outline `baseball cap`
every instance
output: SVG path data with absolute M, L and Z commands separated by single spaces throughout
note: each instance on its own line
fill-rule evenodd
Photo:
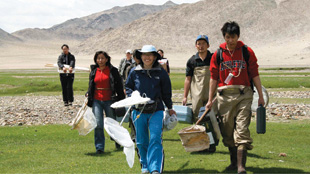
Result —
M 209 44 L 208 36 L 206 35 L 198 35 L 197 39 L 196 37 L 196 42 L 195 43 L 199 40 L 204 40 Z
M 132 54 L 132 50 L 130 49 L 129 49 L 125 51 L 127 52 L 125 53 L 129 53 Z

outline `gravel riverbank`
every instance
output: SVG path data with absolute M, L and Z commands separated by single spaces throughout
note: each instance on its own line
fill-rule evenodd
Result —
M 0 126 L 30 125 L 62 124 L 66 124 L 70 123 L 75 116 L 82 104 L 85 98 L 83 95 L 75 96 L 75 101 L 72 106 L 68 107 L 64 107 L 62 102 L 62 98 L 59 94 L 59 96 L 13 96 L 0 97 Z M 306 119 L 310 119 L 310 104 L 285 104 L 269 103 L 267 110 L 267 120 L 272 121 L 287 120 L 298 119 L 296 120 Z M 288 91 L 282 92 L 270 92 L 268 96 L 275 98 L 310 98 L 310 91 Z M 184 95 L 181 93 L 176 93 L 178 94 L 173 94 L 173 98 L 178 101 L 182 101 L 180 99 Z

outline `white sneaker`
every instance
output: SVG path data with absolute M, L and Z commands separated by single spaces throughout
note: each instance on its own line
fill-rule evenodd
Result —
M 149 171 L 147 170 L 143 170 L 141 174 L 149 174 Z

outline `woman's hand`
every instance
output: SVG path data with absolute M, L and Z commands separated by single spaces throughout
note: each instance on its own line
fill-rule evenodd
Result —
M 173 109 L 169 109 L 169 114 L 170 116 L 174 114 L 176 115 L 176 113 Z

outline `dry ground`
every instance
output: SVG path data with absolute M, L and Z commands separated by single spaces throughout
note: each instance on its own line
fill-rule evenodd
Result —
M 76 50 L 76 45 L 80 42 L 74 41 L 54 41 L 44 42 L 32 41 L 34 42 L 20 43 L 13 43 L 0 45 L 0 69 L 39 69 L 44 68 L 44 65 L 48 63 L 56 63 L 57 59 L 61 52 L 60 46 L 64 43 L 69 44 L 70 50 L 76 57 L 76 66 L 87 67 L 93 63 L 93 55 L 89 55 L 75 54 Z M 252 47 L 256 54 L 260 67 L 310 67 L 310 43 L 308 42 L 310 39 L 310 34 L 298 41 L 291 41 L 276 43 L 267 43 L 264 45 Z M 169 60 L 171 67 L 180 68 L 185 68 L 186 62 L 195 52 L 195 48 L 193 44 L 193 52 L 181 53 L 173 53 L 166 51 L 165 55 Z M 119 53 L 117 54 L 111 54 L 112 60 L 112 64 L 117 67 L 119 65 L 120 59 L 124 57 L 126 53 Z M 214 45 L 210 50 L 213 52 L 215 51 Z

